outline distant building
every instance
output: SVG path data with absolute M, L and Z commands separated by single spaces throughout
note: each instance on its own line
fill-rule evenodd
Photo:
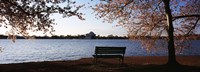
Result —
M 95 39 L 96 38 L 96 34 L 95 33 L 91 31 L 90 33 L 87 33 L 85 39 Z

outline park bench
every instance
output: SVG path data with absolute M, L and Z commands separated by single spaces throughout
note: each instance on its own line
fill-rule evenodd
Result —
M 97 46 L 95 49 L 95 54 L 93 55 L 94 59 L 94 62 L 96 65 L 98 58 L 119 58 L 120 64 L 123 64 L 124 62 L 124 56 L 126 48 L 127 47 L 103 47 Z

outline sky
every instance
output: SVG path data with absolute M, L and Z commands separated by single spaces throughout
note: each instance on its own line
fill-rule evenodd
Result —
M 79 17 L 74 16 L 66 18 L 62 18 L 62 15 L 56 14 L 50 16 L 54 19 L 55 19 L 55 23 L 57 23 L 58 24 L 54 26 L 55 32 L 52 34 L 57 35 L 80 35 L 88 33 L 92 31 L 93 32 L 97 35 L 105 36 L 109 35 L 113 34 L 111 35 L 125 36 L 127 35 L 127 31 L 123 28 L 118 26 L 116 28 L 116 23 L 105 23 L 101 22 L 104 20 L 100 19 L 96 19 L 95 16 L 96 15 L 92 12 L 94 12 L 91 8 L 87 8 L 87 5 L 86 8 L 81 8 L 79 12 L 81 12 L 85 14 L 83 17 L 85 18 L 85 20 L 81 20 L 77 18 Z M 92 0 L 76 0 L 76 4 L 86 4 Z M 6 34 L 6 31 L 9 31 L 9 29 L 5 29 L 4 27 L 0 27 L 1 31 L 0 30 L 0 34 Z M 35 33 L 30 33 L 30 35 L 42 36 L 44 35 L 43 32 L 39 32 Z M 96 3 L 94 2 L 96 1 L 92 2 L 92 3 Z
M 109 35 L 113 34 L 112 35 L 125 36 L 127 35 L 127 31 L 124 28 L 117 26 L 116 27 L 117 23 L 103 23 L 103 20 L 101 19 L 97 19 L 95 18 L 95 14 L 93 10 L 87 6 L 88 4 L 88 2 L 93 3 L 93 4 L 98 2 L 93 1 L 95 2 L 90 2 L 90 0 L 76 0 L 76 3 L 81 5 L 82 4 L 87 4 L 85 7 L 87 8 L 83 8 L 79 11 L 85 14 L 83 17 L 86 19 L 84 20 L 77 19 L 79 18 L 75 16 L 74 17 L 64 18 L 63 20 L 62 16 L 54 16 L 55 20 L 55 22 L 59 25 L 54 26 L 56 31 L 55 35 L 73 35 L 84 34 L 88 33 L 92 31 L 93 32 L 97 35 L 105 36 Z
M 57 14 L 51 15 L 51 18 L 55 19 L 55 23 L 57 23 L 58 24 L 54 26 L 55 32 L 52 34 L 57 35 L 82 35 L 88 33 L 92 31 L 93 32 L 97 35 L 105 36 L 113 34 L 111 35 L 126 36 L 127 36 L 128 33 L 127 33 L 126 29 L 123 28 L 119 26 L 115 26 L 118 24 L 116 22 L 109 24 L 111 23 L 103 23 L 103 20 L 101 19 L 96 19 L 95 17 L 95 13 L 92 12 L 94 12 L 91 8 L 87 8 L 88 6 L 85 6 L 86 8 L 81 8 L 79 12 L 81 12 L 85 14 L 83 17 L 87 20 L 81 20 L 77 18 L 79 17 L 74 16 L 66 18 L 62 18 L 62 15 Z M 89 1 L 93 6 L 96 2 L 97 4 L 99 0 L 95 0 L 91 2 L 91 0 L 76 0 L 76 4 L 80 5 L 85 4 L 89 5 L 88 4 Z M 9 29 L 5 29 L 4 27 L 0 27 L 0 34 L 6 34 L 6 31 L 9 31 Z M 39 32 L 35 33 L 30 33 L 30 35 L 43 36 L 44 36 L 43 32 Z M 198 30 L 197 28 L 197 33 L 200 34 L 200 27 Z

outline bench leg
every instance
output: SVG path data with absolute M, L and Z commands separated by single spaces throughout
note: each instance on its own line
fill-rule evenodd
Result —
M 94 58 L 93 61 L 94 64 L 98 63 L 97 62 L 97 58 Z
M 120 65 L 123 65 L 124 63 L 124 58 L 120 58 Z
M 122 58 L 122 64 L 124 64 L 124 58 Z
M 119 63 L 121 66 L 122 62 L 122 58 L 118 58 L 119 59 Z

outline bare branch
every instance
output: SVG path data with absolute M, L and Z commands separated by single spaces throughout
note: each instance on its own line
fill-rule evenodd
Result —
M 155 11 L 157 8 L 158 10 L 158 8 L 162 2 L 161 0 L 153 11 Z
M 178 16 L 174 16 L 172 20 L 174 21 L 174 20 L 182 18 L 191 17 L 200 17 L 200 14 L 195 14 L 193 15 L 184 15 Z
M 193 26 L 187 33 L 186 35 L 189 35 L 192 30 L 196 28 L 194 27 L 196 27 L 198 22 L 199 22 L 200 18 L 200 17 L 199 17 Z

